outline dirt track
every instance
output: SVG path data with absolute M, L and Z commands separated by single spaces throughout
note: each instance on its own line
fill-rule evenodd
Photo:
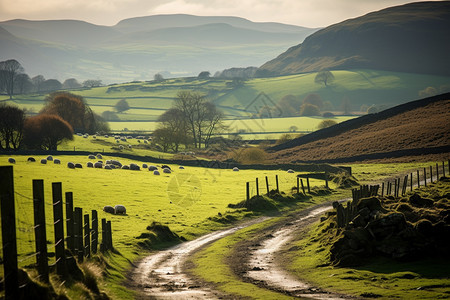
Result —
M 329 293 L 300 280 L 283 269 L 282 262 L 277 259 L 277 255 L 295 235 L 307 226 L 317 220 L 322 213 L 331 208 L 331 202 L 310 208 L 280 222 L 270 228 L 265 233 L 245 241 L 238 245 L 232 259 L 227 260 L 232 270 L 245 281 L 255 284 L 262 287 L 295 297 L 314 299 L 349 299 L 347 296 Z M 258 223 L 268 219 L 268 217 L 262 217 L 229 229 L 213 232 L 202 237 L 153 254 L 143 259 L 131 275 L 130 286 L 140 293 L 138 299 L 206 299 L 231 298 L 215 290 L 208 284 L 191 278 L 185 271 L 185 265 L 187 260 L 191 255 L 205 246 L 250 225 Z

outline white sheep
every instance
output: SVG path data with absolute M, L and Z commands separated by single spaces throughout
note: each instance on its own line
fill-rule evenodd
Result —
M 158 170 L 154 170 L 153 173 L 153 175 L 160 175 L 160 172 Z
M 67 164 L 68 168 L 75 169 L 75 164 L 71 162 L 68 162 Z
M 130 145 L 129 143 L 128 148 L 131 149 L 132 147 L 131 143 Z
M 61 163 L 60 159 L 54 159 L 53 163 L 54 161 L 54 164 L 61 164 Z
M 8 158 L 8 162 L 13 164 L 17 163 L 16 162 L 14 158 Z
M 126 165 L 124 165 L 120 168 L 128 170 L 129 168 L 130 170 L 130 166 Z
M 53 161 L 53 157 L 50 155 L 46 158 L 47 160 L 48 161 Z
M 185 169 L 184 166 L 179 166 L 179 169 Z
M 75 168 L 82 168 L 82 164 L 78 163 L 76 163 L 75 166 Z
M 45 159 L 41 159 L 40 163 L 43 164 L 47 164 L 47 160 Z
M 164 167 L 163 172 L 169 174 L 171 173 L 171 170 L 167 168 L 165 168 Z
M 94 166 L 95 165 L 91 162 L 87 162 L 87 167 L 89 168 L 93 168 Z
M 94 164 L 94 168 L 103 168 L 103 163 L 101 162 L 97 162 Z
M 102 155 L 98 153 L 96 156 L 97 159 L 102 159 Z
M 121 144 L 119 147 L 120 150 L 123 150 L 124 148 Z
M 239 172 L 239 168 L 235 167 L 234 166 L 233 171 L 237 172 L 238 170 Z
M 111 166 L 113 165 L 105 165 L 104 169 L 110 170 L 113 168 Z
M 289 173 L 293 173 L 295 172 L 291 169 L 290 169 L 286 172 Z
M 121 205 L 115 205 L 114 209 L 114 213 L 117 214 L 121 214 L 125 215 L 126 214 L 126 210 L 125 206 Z
M 33 157 L 28 157 L 27 161 L 30 162 L 36 162 L 35 158 Z
M 96 159 L 95 155 L 92 154 L 88 156 L 88 159 Z
M 106 138 L 110 137 L 108 135 L 104 135 L 105 139 Z
M 143 163 L 142 166 L 143 169 L 147 169 L 148 167 L 149 166 L 145 163 Z
M 144 140 L 144 144 L 148 144 L 148 141 L 146 140 Z
M 154 171 L 159 169 L 155 166 L 151 165 L 148 167 L 149 171 Z

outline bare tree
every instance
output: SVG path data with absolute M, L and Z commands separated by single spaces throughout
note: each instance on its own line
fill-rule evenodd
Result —
M 158 129 L 162 129 L 157 133 L 161 141 L 172 144 L 174 152 L 177 152 L 180 144 L 188 145 L 191 140 L 191 133 L 189 129 L 187 120 L 183 112 L 176 108 L 170 108 L 158 118 L 158 122 L 160 122 L 160 125 Z M 170 134 L 170 138 L 163 138 L 166 134 Z
M 8 60 L 1 62 L 0 63 L 0 67 L 1 73 L 0 80 L 2 81 L 1 85 L 4 89 L 11 100 L 14 93 L 14 88 L 17 75 L 24 72 L 24 70 L 20 63 L 16 60 L 14 59 L 10 59 L 12 60 Z

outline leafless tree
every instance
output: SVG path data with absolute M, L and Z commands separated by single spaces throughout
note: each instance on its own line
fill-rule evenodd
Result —
M 14 93 L 15 80 L 16 82 L 17 75 L 24 72 L 24 70 L 20 63 L 16 60 L 14 59 L 10 59 L 12 60 L 8 60 L 0 62 L 0 74 L 1 72 L 0 78 L 1 84 L 0 84 L 9 96 L 11 100 Z

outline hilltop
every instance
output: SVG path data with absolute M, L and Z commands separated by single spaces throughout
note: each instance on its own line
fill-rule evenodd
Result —
M 370 160 L 434 154 L 441 155 L 444 159 L 449 157 L 450 149 L 450 92 L 437 96 L 427 98 L 406 103 L 378 113 L 367 115 L 326 128 L 271 148 L 271 158 L 278 163 L 295 162 L 326 162 L 335 163 Z
M 157 73 L 163 73 L 165 77 L 174 77 L 198 75 L 202 71 L 214 72 L 233 67 L 259 66 L 266 61 L 316 31 L 316 29 L 278 23 L 259 23 L 236 17 L 209 17 L 175 14 L 177 15 L 159 15 L 127 19 L 113 26 L 101 26 L 78 20 L 52 20 L 34 21 L 18 19 L 0 22 L 0 60 L 15 59 L 19 61 L 31 77 L 40 74 L 47 78 L 55 78 L 61 80 L 74 77 L 81 81 L 95 78 L 102 79 L 104 83 L 150 80 Z
M 388 8 L 330 26 L 316 32 L 304 40 L 302 44 L 292 47 L 274 59 L 261 66 L 259 72 L 260 76 L 294 74 L 298 73 L 319 71 L 323 69 L 353 69 L 364 68 L 402 72 L 442 75 L 450 75 L 450 38 L 450 1 L 434 1 L 432 2 L 419 2 Z

